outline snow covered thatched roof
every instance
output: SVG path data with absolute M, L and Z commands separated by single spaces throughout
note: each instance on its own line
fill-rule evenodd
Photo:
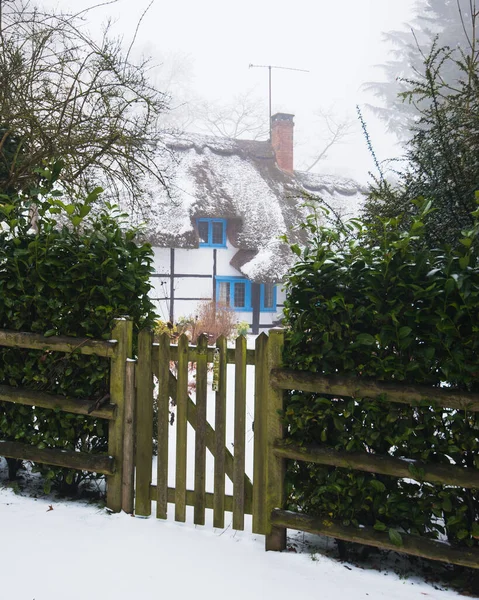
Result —
M 232 261 L 233 266 L 250 279 L 261 282 L 281 280 L 292 261 L 292 255 L 287 245 L 280 241 L 279 236 L 286 234 L 305 217 L 307 209 L 303 206 L 306 194 L 324 199 L 325 205 L 343 217 L 356 216 L 362 202 L 362 191 L 356 183 L 348 179 L 305 173 L 288 174 L 277 167 L 273 150 L 269 142 L 238 140 L 193 134 L 184 134 L 165 139 L 171 154 L 169 163 L 164 165 L 169 181 L 169 195 L 155 182 L 147 180 L 145 188 L 150 200 L 146 217 L 148 240 L 156 247 L 196 248 L 200 244 L 195 224 L 197 218 L 228 218 L 228 239 L 239 251 Z

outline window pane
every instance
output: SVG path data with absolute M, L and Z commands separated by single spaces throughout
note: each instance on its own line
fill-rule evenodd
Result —
M 200 243 L 208 243 L 208 222 L 203 221 L 199 221 L 198 224 L 198 230 L 200 241 Z
M 268 308 L 273 308 L 274 306 L 274 286 L 271 284 L 264 284 L 264 291 L 263 298 L 264 300 L 263 304 L 265 309 Z
M 234 307 L 243 308 L 245 307 L 246 287 L 245 283 L 234 283 Z
M 211 223 L 212 227 L 212 244 L 217 245 L 222 245 L 224 240 L 224 234 L 223 236 L 224 228 L 224 224 L 221 222 L 213 222 Z
M 222 304 L 224 304 L 228 306 L 230 305 L 230 283 L 228 282 L 219 282 L 219 295 L 218 302 Z

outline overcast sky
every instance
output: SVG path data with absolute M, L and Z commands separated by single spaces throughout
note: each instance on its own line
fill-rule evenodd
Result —
M 382 78 L 381 70 L 374 66 L 386 62 L 389 48 L 382 40 L 382 32 L 400 28 L 411 18 L 414 0 L 297 0 L 293 2 L 280 0 L 243 0 L 236 2 L 221 0 L 155 0 L 141 24 L 135 50 L 152 55 L 156 63 L 163 64 L 164 77 L 168 79 L 172 64 L 176 63 L 175 76 L 188 90 L 212 103 L 228 103 L 235 95 L 251 90 L 251 96 L 262 99 L 267 107 L 268 89 L 268 69 L 249 68 L 249 64 L 270 65 L 310 70 L 306 73 L 286 70 L 273 70 L 272 112 L 281 111 L 295 114 L 296 168 L 303 168 L 323 145 L 320 131 L 321 121 L 314 115 L 318 110 L 333 111 L 338 119 L 356 118 L 355 106 L 376 100 L 361 87 L 365 82 Z M 357 122 L 348 142 L 334 148 L 316 170 L 354 177 L 365 183 L 373 165 Z M 138 22 L 151 0 L 120 0 L 116 3 L 95 10 L 91 25 L 92 33 L 108 16 L 114 20 L 114 32 L 123 36 L 127 45 L 131 40 Z M 386 135 L 384 127 L 364 108 L 364 113 L 376 152 L 381 160 L 389 158 L 396 152 L 393 136 Z M 91 0 L 63 0 L 56 6 L 77 11 L 92 4 Z

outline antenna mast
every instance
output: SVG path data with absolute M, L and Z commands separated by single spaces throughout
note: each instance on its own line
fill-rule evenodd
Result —
M 249 68 L 267 68 L 269 72 L 269 133 L 270 131 L 269 138 L 270 143 L 272 139 L 272 128 L 271 124 L 272 110 L 272 69 L 278 69 L 296 71 L 309 73 L 309 70 L 279 66 L 267 65 L 261 65 L 249 64 Z

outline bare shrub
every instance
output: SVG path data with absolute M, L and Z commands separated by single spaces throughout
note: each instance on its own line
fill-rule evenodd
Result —
M 210 345 L 215 343 L 218 338 L 223 335 L 227 338 L 231 337 L 236 332 L 236 317 L 234 311 L 229 307 L 223 304 L 218 304 L 211 300 L 200 305 L 197 315 L 194 321 L 190 321 L 189 332 L 191 336 L 191 342 L 196 343 L 199 336 L 204 332 L 208 337 L 208 342 Z

